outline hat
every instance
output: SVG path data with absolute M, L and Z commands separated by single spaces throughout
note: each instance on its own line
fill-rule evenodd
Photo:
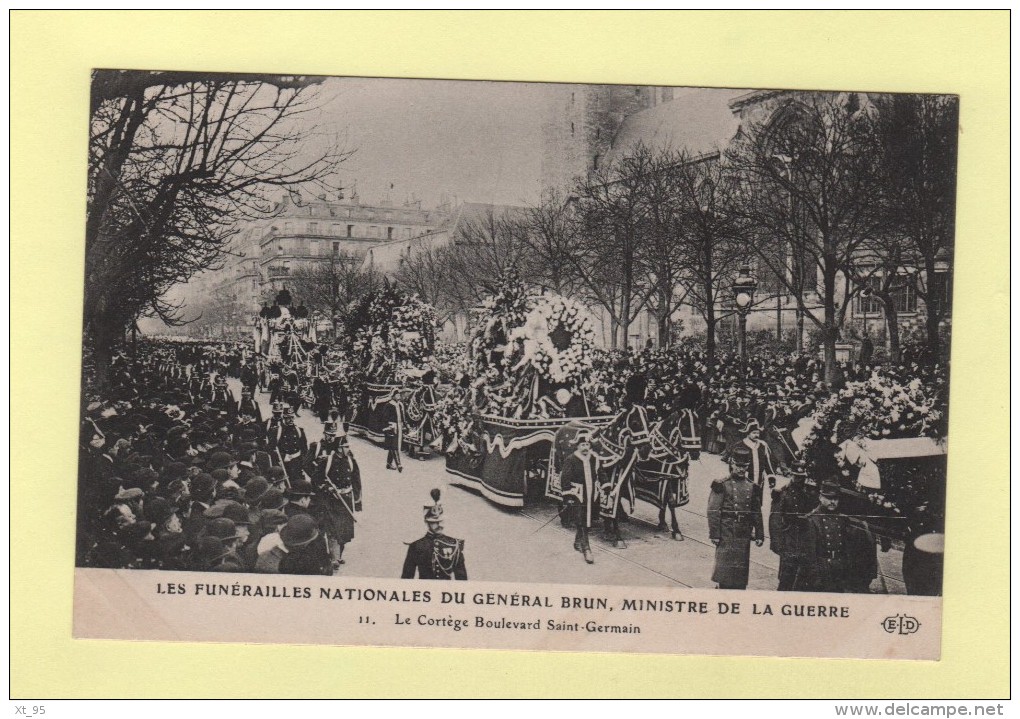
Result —
M 209 458 L 207 465 L 210 470 L 225 469 L 236 463 L 236 462 L 230 455 L 225 452 L 214 452 Z
M 284 410 L 283 403 L 278 401 L 272 403 L 272 414 L 282 414 Z
M 280 531 L 280 538 L 288 549 L 307 545 L 316 539 L 319 535 L 317 523 L 309 514 L 298 514 L 288 520 L 286 524 Z
M 731 463 L 742 466 L 745 466 L 750 464 L 752 460 L 751 449 L 741 442 L 734 445 L 730 453 L 730 459 Z
M 425 522 L 438 522 L 442 521 L 443 515 L 443 510 L 439 501 L 441 494 L 439 488 L 431 490 L 430 495 L 434 503 L 433 505 L 425 505 L 423 508 Z
M 284 409 L 283 413 L 285 418 L 295 418 L 295 413 L 293 407 L 288 406 Z
M 231 479 L 230 475 L 227 469 L 221 469 L 215 469 L 209 472 L 210 475 L 217 485 L 222 485 Z
M 312 483 L 307 479 L 302 478 L 293 482 L 291 487 L 288 489 L 287 494 L 291 496 L 312 496 L 314 493 L 314 489 Z
M 217 537 L 224 541 L 228 541 L 239 537 L 236 531 L 236 526 L 234 521 L 225 517 L 218 517 L 212 519 L 205 524 L 205 532 L 207 536 Z
M 335 435 L 337 430 L 337 426 L 335 422 L 328 421 L 323 424 L 323 435 Z
M 753 431 L 761 431 L 762 427 L 760 423 L 755 419 L 751 418 L 742 429 L 742 433 L 748 434 Z
M 281 510 L 287 505 L 287 501 L 282 491 L 271 487 L 263 496 L 259 502 L 259 507 L 264 510 Z
M 199 539 L 196 549 L 196 559 L 201 563 L 209 564 L 228 555 L 229 551 L 224 545 L 223 541 L 217 537 L 206 536 Z
M 161 524 L 170 518 L 175 513 L 177 508 L 171 505 L 171 503 L 162 497 L 154 497 L 146 502 L 143 511 L 144 517 L 157 525 Z
M 288 522 L 288 517 L 283 511 L 276 509 L 265 509 L 260 512 L 259 517 L 259 523 L 264 529 L 275 528 Z
M 206 473 L 200 473 L 193 478 L 191 482 L 191 495 L 197 500 L 202 501 L 213 496 L 216 485 L 216 483 L 212 476 Z
M 230 502 L 224 506 L 223 513 L 223 517 L 232 520 L 235 525 L 250 525 L 251 523 L 248 511 L 243 505 L 235 502 Z
M 287 476 L 284 468 L 280 466 L 274 466 L 269 468 L 266 476 L 272 485 L 282 483 L 286 483 Z
M 140 488 L 132 487 L 121 491 L 116 494 L 115 499 L 117 501 L 122 501 L 126 502 L 138 500 L 144 497 L 144 493 Z
M 824 497 L 838 497 L 840 493 L 840 488 L 839 484 L 833 481 L 826 481 L 821 484 L 820 495 Z
M 244 501 L 250 505 L 258 503 L 263 497 L 270 487 L 269 481 L 265 478 L 261 476 L 255 476 L 247 482 L 244 488 L 243 497 Z

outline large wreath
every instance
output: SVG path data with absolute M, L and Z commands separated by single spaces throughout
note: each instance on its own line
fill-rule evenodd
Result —
M 386 384 L 399 382 L 408 371 L 416 371 L 428 364 L 435 344 L 435 309 L 417 298 L 390 286 L 368 295 L 352 305 L 347 325 L 347 335 L 350 341 L 350 354 L 364 369 L 368 381 Z
M 509 337 L 510 342 L 521 342 L 521 356 L 512 369 L 516 372 L 530 366 L 544 379 L 557 384 L 578 385 L 591 369 L 593 363 L 594 331 L 588 314 L 582 306 L 570 299 L 557 295 L 547 295 L 540 298 L 528 314 L 524 325 L 512 330 Z

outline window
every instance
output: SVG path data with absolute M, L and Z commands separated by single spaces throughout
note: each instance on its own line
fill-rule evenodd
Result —
M 349 224 L 347 227 L 346 236 L 349 238 L 353 236 L 354 225 Z
M 374 238 L 379 237 L 379 230 L 378 226 L 370 226 L 368 236 Z
M 341 235 L 340 225 L 334 222 L 331 226 L 330 234 L 337 236 Z
M 340 243 L 338 242 L 333 242 L 333 255 L 335 256 L 339 256 L 340 252 Z
M 575 123 L 571 121 L 570 126 L 571 136 L 572 138 L 575 134 Z
M 319 223 L 315 222 L 309 222 L 308 225 L 308 234 L 319 234 Z
M 320 252 L 320 242 L 317 240 L 312 240 L 310 244 L 310 254 L 313 256 L 318 256 Z
M 883 302 L 875 293 L 882 289 L 883 276 L 874 275 L 868 278 L 868 284 L 873 290 L 866 296 L 859 294 L 857 299 L 856 314 L 884 314 Z M 916 289 L 907 277 L 901 285 L 893 290 L 892 297 L 897 314 L 912 313 L 917 312 L 917 298 Z
M 392 227 L 388 227 L 387 230 L 387 239 L 388 239 L 392 240 L 394 235 L 394 228 Z
M 293 232 L 293 223 L 291 222 L 285 222 L 284 225 L 284 232 L 285 234 L 289 234 Z

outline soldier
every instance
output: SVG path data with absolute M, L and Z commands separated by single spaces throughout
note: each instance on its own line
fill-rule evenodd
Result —
M 265 435 L 269 442 L 268 446 L 272 448 L 273 446 L 271 438 L 275 435 L 278 427 L 282 425 L 283 413 L 283 403 L 278 401 L 271 404 L 271 417 L 266 421 L 264 426 L 265 430 Z
M 336 422 L 328 422 L 324 425 L 322 442 L 312 445 L 303 469 L 311 479 L 317 492 L 310 509 L 326 536 L 333 565 L 336 569 L 345 562 L 342 558 L 345 545 L 354 538 L 355 513 L 362 510 L 362 490 L 360 470 L 347 445 L 338 439 Z
M 308 445 L 304 430 L 296 426 L 293 408 L 287 407 L 284 411 L 282 423 L 270 437 L 269 441 L 286 472 L 288 479 L 292 482 L 301 476 L 302 462 L 304 456 L 308 449 Z
M 826 481 L 821 485 L 819 506 L 807 515 L 805 537 L 805 560 L 809 563 L 810 573 L 810 585 L 804 588 L 810 591 L 833 592 L 841 593 L 847 591 L 848 545 L 848 530 L 846 517 L 838 513 L 840 487 L 836 482 Z
M 764 540 L 764 529 L 760 501 L 755 488 L 748 477 L 751 462 L 750 449 L 742 443 L 737 443 L 732 449 L 730 455 L 730 474 L 728 478 L 713 482 L 708 505 L 708 516 L 710 539 L 716 547 L 715 565 L 712 577 L 720 589 L 746 589 L 749 571 L 751 540 L 760 547 Z
M 241 399 L 237 405 L 235 411 L 236 416 L 242 417 L 248 414 L 261 426 L 263 422 L 263 418 L 261 410 L 253 395 L 253 391 L 251 387 L 245 386 L 242 389 Z
M 424 506 L 424 519 L 428 527 L 428 532 L 424 537 L 409 544 L 401 575 L 401 579 L 414 579 L 416 572 L 419 579 L 466 580 L 467 576 L 463 550 L 465 545 L 463 540 L 451 538 L 443 534 L 443 511 L 439 502 L 441 490 L 433 489 L 430 494 L 435 504 Z
M 805 588 L 810 570 L 805 566 L 804 549 L 804 534 L 806 530 L 806 515 L 818 505 L 817 483 L 807 475 L 806 463 L 798 458 L 792 463 L 790 484 L 777 492 L 773 490 L 769 522 L 770 549 L 780 556 L 778 591 L 797 591 Z
M 561 478 L 561 484 L 566 505 L 564 511 L 569 514 L 576 527 L 574 549 L 583 553 L 584 560 L 589 564 L 594 564 L 593 554 L 590 547 L 588 530 L 591 526 L 595 510 L 594 491 L 594 482 L 597 475 L 597 466 L 594 457 L 591 453 L 591 433 L 586 430 L 580 430 L 576 436 L 577 448 L 564 462 Z

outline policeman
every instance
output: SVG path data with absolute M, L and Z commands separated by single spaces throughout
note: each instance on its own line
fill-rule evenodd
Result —
M 751 452 L 747 446 L 739 442 L 733 446 L 730 455 L 730 473 L 727 478 L 713 482 L 707 510 L 710 538 L 716 547 L 715 564 L 712 579 L 720 589 L 746 589 L 749 572 L 751 540 L 760 547 L 764 540 L 763 520 L 760 502 L 756 489 L 748 477 L 751 461 Z
M 838 513 L 840 497 L 840 487 L 835 481 L 826 481 L 821 485 L 819 506 L 807 515 L 805 538 L 805 560 L 810 563 L 810 581 L 807 590 L 825 592 L 845 592 L 847 588 L 847 571 L 848 559 L 847 524 L 846 517 Z
M 401 579 L 414 579 L 416 572 L 419 579 L 466 580 L 467 576 L 463 550 L 465 541 L 446 536 L 442 532 L 443 511 L 439 502 L 441 490 L 433 489 L 430 494 L 435 504 L 424 506 L 424 519 L 429 530 L 425 536 L 409 544 L 401 575 Z
M 773 491 L 769 521 L 770 549 L 780 556 L 778 591 L 793 591 L 805 589 L 810 570 L 805 566 L 804 553 L 804 534 L 806 530 L 806 515 L 818 505 L 817 483 L 809 478 L 804 460 L 796 459 L 791 465 L 790 484 L 781 489 Z

